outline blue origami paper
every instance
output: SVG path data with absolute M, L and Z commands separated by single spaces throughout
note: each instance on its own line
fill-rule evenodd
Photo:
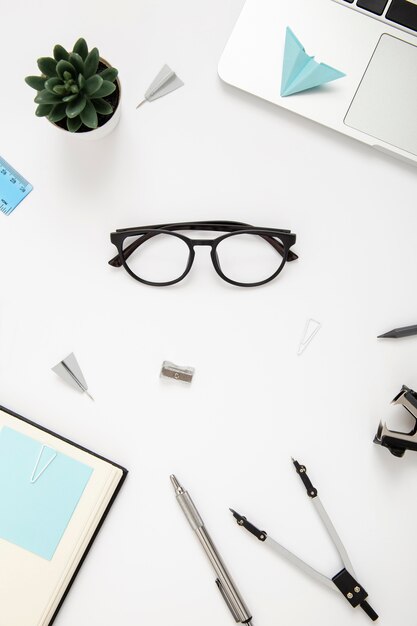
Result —
M 313 88 L 334 80 L 344 77 L 344 73 L 326 64 L 315 62 L 314 57 L 306 54 L 305 50 L 300 42 L 289 27 L 287 27 L 282 75 L 281 90 L 281 96 L 287 96 Z

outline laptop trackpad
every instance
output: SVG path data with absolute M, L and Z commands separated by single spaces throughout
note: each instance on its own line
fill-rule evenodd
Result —
M 390 35 L 382 35 L 344 120 L 346 125 L 365 133 L 417 156 L 417 47 Z

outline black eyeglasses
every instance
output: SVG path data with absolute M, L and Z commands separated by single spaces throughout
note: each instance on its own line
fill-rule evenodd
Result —
M 296 235 L 287 230 L 255 227 L 246 223 L 227 221 L 204 221 L 166 224 L 124 229 L 120 229 L 110 234 L 111 241 L 117 248 L 118 254 L 108 262 L 113 267 L 124 267 L 131 276 L 144 284 L 156 286 L 168 286 L 179 282 L 190 272 L 195 256 L 195 246 L 210 246 L 212 262 L 217 273 L 224 281 L 237 286 L 250 287 L 262 285 L 276 278 L 287 261 L 293 261 L 299 257 L 289 249 L 296 242 Z M 221 231 L 227 234 L 213 239 L 192 239 L 178 232 L 186 230 L 207 231 Z

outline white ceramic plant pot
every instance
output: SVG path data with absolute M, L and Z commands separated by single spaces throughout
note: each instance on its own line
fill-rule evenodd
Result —
M 101 126 L 95 129 L 85 132 L 77 133 L 73 133 L 66 131 L 69 136 L 76 138 L 73 140 L 86 141 L 93 141 L 101 139 L 111 133 L 116 127 L 120 119 L 121 114 L 121 110 L 120 95 L 119 95 L 119 101 L 116 109 L 113 114 L 107 122 Z M 119 94 L 120 94 L 120 85 L 117 79 L 119 90 Z
M 118 77 L 116 81 L 119 91 L 119 100 L 117 106 L 112 116 L 101 126 L 95 129 L 83 132 L 71 132 L 66 129 L 51 122 L 54 126 L 65 133 L 76 141 L 93 141 L 101 139 L 111 133 L 116 127 L 120 119 L 121 113 L 121 85 Z M 112 67 L 106 60 L 100 57 L 100 61 L 109 67 Z

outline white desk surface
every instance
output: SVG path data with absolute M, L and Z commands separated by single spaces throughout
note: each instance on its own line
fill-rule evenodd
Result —
M 401 461 L 372 443 L 379 420 L 400 414 L 388 405 L 403 383 L 417 389 L 417 339 L 379 342 L 375 336 L 394 327 L 417 323 L 417 170 L 221 83 L 216 66 L 242 5 L 242 0 L 155 0 L 83 2 L 76 0 L 68 7 L 44 0 L 34 3 L 9 3 L 2 7 L 2 97 L 0 122 L 1 154 L 34 185 L 34 190 L 10 217 L 0 216 L 0 399 L 4 405 L 126 466 L 131 473 L 56 622 L 57 626 L 162 625 L 189 626 L 233 623 L 216 589 L 213 574 L 175 500 L 168 475 L 173 471 L 190 491 L 254 615 L 254 626 L 319 624 L 325 626 L 369 623 L 366 616 L 274 556 L 235 524 L 227 508 L 234 507 L 328 575 L 336 574 L 340 565 L 290 462 L 291 454 L 305 464 L 341 536 L 372 604 L 387 626 L 415 624 L 417 489 L 417 455 L 409 451 Z M 191 276 L 176 288 L 157 289 L 136 284 L 124 271 L 106 265 L 114 252 L 108 236 L 114 228 L 191 219 L 229 219 L 292 229 L 298 237 L 299 262 L 288 265 L 277 281 L 259 289 L 237 289 L 222 282 L 213 271 L 206 249 L 200 249 Z M 81 34 L 119 69 L 123 88 L 123 114 L 118 130 L 100 142 L 79 144 L 34 115 L 33 93 L 22 80 L 36 71 L 36 60 L 58 43 L 70 47 Z M 185 82 L 185 88 L 137 111 L 135 107 L 152 78 L 167 61 Z M 96 403 L 75 392 L 52 373 L 51 366 L 72 351 L 78 356 Z M 192 386 L 160 381 L 159 372 L 163 359 L 197 367 Z M 310 316 L 322 321 L 322 329 L 302 357 L 295 355 L 305 321 Z

